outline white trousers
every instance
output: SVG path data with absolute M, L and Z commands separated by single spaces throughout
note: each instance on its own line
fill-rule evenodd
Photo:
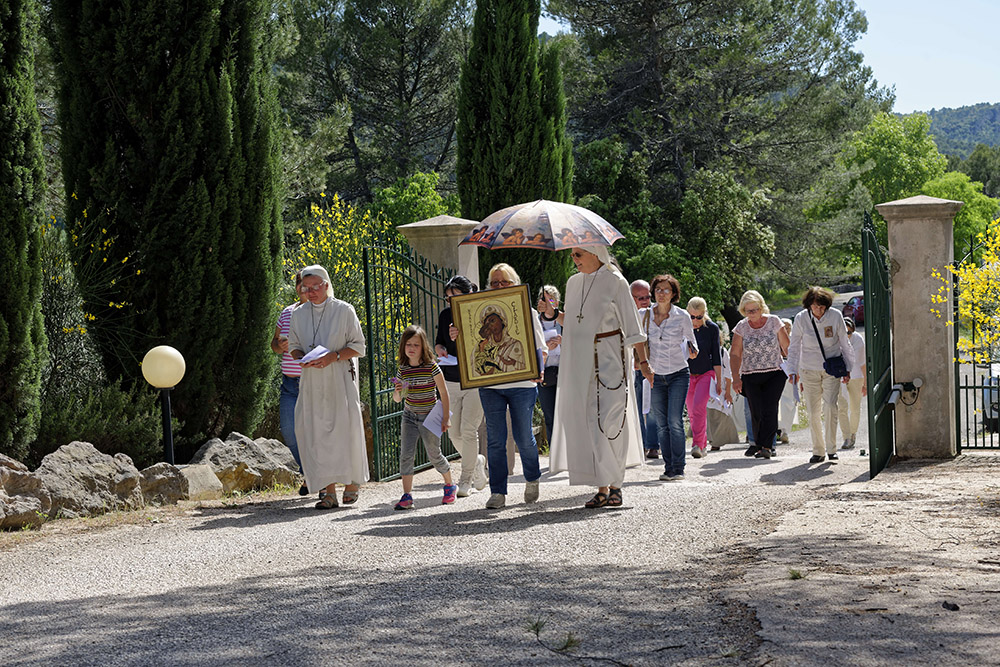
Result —
M 446 382 L 452 418 L 448 434 L 456 450 L 461 455 L 461 470 L 458 483 L 471 483 L 479 452 L 479 428 L 483 420 L 483 411 L 478 388 L 470 389 L 462 389 L 459 382 Z
M 862 389 L 864 378 L 851 378 L 847 386 L 847 397 L 845 397 L 842 390 L 838 395 L 839 424 L 843 437 L 847 439 L 856 434 L 859 426 L 861 409 Z
M 800 375 L 803 388 L 803 398 L 806 406 L 812 440 L 812 450 L 814 455 L 821 456 L 837 452 L 837 404 L 841 381 L 822 370 L 801 370 Z

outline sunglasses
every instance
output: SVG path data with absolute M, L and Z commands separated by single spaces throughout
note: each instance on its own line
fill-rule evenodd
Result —
M 691 315 L 691 319 L 694 320 L 702 320 L 704 319 L 704 315 Z

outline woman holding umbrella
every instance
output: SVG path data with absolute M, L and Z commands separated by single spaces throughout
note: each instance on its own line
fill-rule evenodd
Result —
M 563 327 L 560 366 L 560 388 L 556 398 L 554 429 L 550 453 L 551 472 L 569 471 L 570 485 L 594 485 L 598 490 L 584 507 L 621 506 L 625 466 L 642 464 L 643 454 L 637 410 L 628 404 L 632 393 L 631 348 L 635 346 L 643 376 L 652 381 L 644 345 L 645 338 L 627 280 L 612 267 L 607 246 L 574 247 L 570 254 L 578 271 L 567 283 L 564 310 L 559 316 Z

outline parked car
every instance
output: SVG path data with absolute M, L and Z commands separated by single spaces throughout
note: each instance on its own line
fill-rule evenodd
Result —
M 864 323 L 864 301 L 863 296 L 858 295 L 850 298 L 845 304 L 842 309 L 844 316 L 852 318 L 857 326 L 862 326 Z

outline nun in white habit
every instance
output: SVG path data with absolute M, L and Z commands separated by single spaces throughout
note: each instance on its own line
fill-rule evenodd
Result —
M 297 360 L 321 345 L 330 351 L 304 364 L 295 411 L 295 426 L 304 475 L 309 490 L 325 490 L 316 506 L 319 510 L 338 507 L 336 484 L 344 484 L 343 504 L 350 504 L 357 501 L 360 483 L 369 480 L 368 465 L 360 401 L 356 358 L 365 356 L 366 344 L 356 312 L 350 304 L 335 298 L 328 273 L 322 266 L 314 265 L 301 269 L 302 289 L 309 301 L 293 311 L 289 333 L 289 352 Z
M 550 459 L 550 472 L 569 471 L 569 484 L 597 486 L 598 491 L 585 507 L 621 506 L 622 502 L 621 488 L 627 466 L 638 465 L 644 460 L 637 407 L 629 399 L 633 395 L 632 350 L 634 345 L 643 375 L 651 382 L 652 378 L 646 357 L 645 338 L 627 280 L 612 267 L 608 250 L 603 246 L 571 249 L 571 256 L 579 272 L 570 278 L 566 288 L 564 309 L 560 316 L 563 329 L 560 365 L 560 384 L 557 391 Z

